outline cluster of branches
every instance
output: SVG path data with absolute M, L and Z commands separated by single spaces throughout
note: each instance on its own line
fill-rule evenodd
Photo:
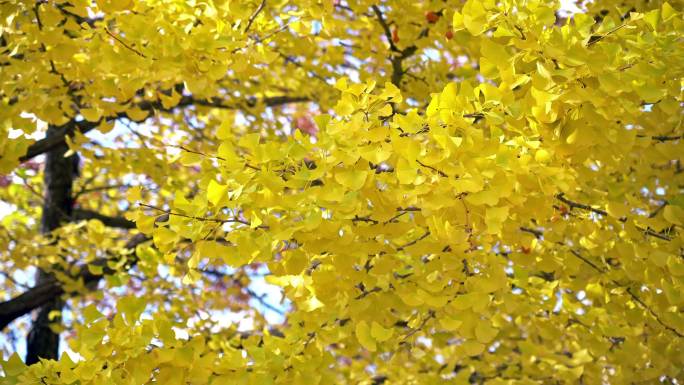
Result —
M 72 94 L 75 115 L 67 123 L 57 126 L 51 126 L 46 137 L 32 144 L 19 161 L 25 162 L 40 155 L 64 147 L 68 138 L 78 133 L 85 134 L 105 123 L 111 123 L 123 119 L 139 123 L 144 121 L 158 112 L 170 113 L 183 108 L 199 108 L 238 109 L 260 105 L 272 107 L 293 103 L 310 101 L 308 96 L 287 95 L 268 97 L 259 99 L 251 98 L 241 103 L 231 103 L 220 98 L 204 99 L 185 94 L 172 108 L 165 108 L 159 100 L 146 100 L 135 103 L 126 103 L 128 108 L 136 108 L 149 113 L 146 117 L 136 121 L 127 116 L 125 111 L 93 121 L 88 121 L 78 118 L 78 97 Z M 66 294 L 74 295 L 78 293 L 67 293 L 58 279 L 51 274 L 24 293 L 0 304 L 0 329 L 4 329 L 14 320 Z M 391 50 L 388 56 L 392 69 L 391 80 L 396 86 L 401 86 L 401 79 L 405 72 L 402 66 L 403 61 L 417 52 L 417 47 L 413 45 L 400 50 L 392 40 L 390 26 L 379 6 L 372 6 L 372 10 L 384 32 Z M 135 228 L 135 224 L 121 217 L 111 217 L 92 211 L 74 208 L 67 219 L 62 215 L 62 219 L 73 220 L 98 219 L 107 226 L 129 229 Z M 91 273 L 88 269 L 84 269 L 79 275 L 71 278 L 77 281 L 82 281 L 86 287 L 95 287 L 102 276 Z M 66 17 L 74 18 L 78 24 L 86 23 L 95 28 L 102 18 L 85 18 L 71 12 L 58 4 L 57 8 Z M 135 236 L 126 243 L 125 249 L 133 249 L 147 238 L 140 236 Z M 263 10 L 265 2 L 262 2 L 250 18 L 245 32 L 248 31 L 257 15 Z M 103 259 L 94 263 L 105 268 L 104 274 L 114 273 L 107 266 L 107 259 Z M 39 15 L 39 8 L 42 2 L 37 2 L 35 8 L 36 22 L 39 28 L 43 27 Z M 63 81 L 65 89 L 70 89 L 72 83 L 62 74 L 57 73 Z M 133 267 L 137 261 L 136 254 L 131 252 L 127 266 Z M 183 84 L 174 87 L 178 92 L 183 92 Z M 13 55 L 11 59 L 22 60 L 22 56 Z M 46 193 L 45 202 L 53 201 Z M 50 69 L 56 72 L 53 62 Z M 124 41 L 116 39 L 121 44 L 126 45 Z M 13 97 L 12 102 L 17 103 L 17 99 Z M 64 185 L 65 190 L 71 187 Z M 426 35 L 427 30 L 420 34 Z M 51 166 L 46 164 L 46 170 Z M 142 89 L 138 94 L 143 95 Z
M 123 119 L 137 123 L 141 123 L 157 113 L 174 113 L 183 108 L 200 109 L 242 109 L 260 106 L 271 107 L 309 101 L 310 97 L 301 95 L 286 95 L 258 98 L 248 98 L 237 102 L 217 97 L 207 99 L 199 98 L 184 92 L 182 83 L 173 88 L 182 95 L 174 107 L 165 107 L 160 100 L 125 101 L 120 104 L 127 109 L 138 109 L 148 113 L 144 118 L 136 120 L 130 118 L 125 111 L 103 117 L 97 121 L 87 121 L 80 118 L 80 97 L 72 91 L 76 89 L 66 76 L 58 72 L 53 62 L 49 59 L 50 71 L 59 76 L 66 94 L 71 97 L 72 117 L 66 124 L 48 126 L 46 137 L 31 145 L 19 161 L 25 162 L 42 154 L 47 154 L 44 165 L 46 188 L 43 201 L 42 231 L 48 233 L 60 226 L 64 221 L 96 219 L 108 226 L 132 230 L 136 225 L 122 217 L 114 217 L 87 210 L 73 208 L 68 202 L 73 202 L 72 189 L 73 181 L 78 172 L 74 172 L 73 167 L 78 167 L 78 162 L 65 161 L 67 139 L 79 133 L 84 134 L 104 124 L 110 124 Z M 58 339 L 48 325 L 49 311 L 60 310 L 62 305 L 61 298 L 65 295 L 77 295 L 77 292 L 67 292 L 62 283 L 52 274 L 40 271 L 35 286 L 23 293 L 0 304 L 0 329 L 4 329 L 14 320 L 36 309 L 40 309 L 32 324 L 27 341 L 27 363 L 37 362 L 38 358 L 56 358 Z M 90 269 L 83 268 L 80 273 L 70 278 L 89 288 L 95 288 L 103 275 L 92 273 Z M 135 234 L 125 245 L 128 260 L 125 265 L 131 269 L 137 262 L 137 256 L 133 250 L 148 238 Z M 86 23 L 92 27 L 98 27 L 99 19 L 87 19 L 70 12 L 64 7 L 57 4 L 57 8 L 66 17 L 74 18 L 77 23 Z M 94 266 L 101 267 L 104 275 L 116 272 L 108 267 L 108 261 L 117 255 L 95 261 Z M 25 59 L 23 54 L 15 54 L 7 57 L 8 61 L 2 65 L 20 64 Z M 39 29 L 43 28 L 39 10 L 43 2 L 37 2 L 34 8 L 35 22 Z M 20 103 L 20 97 L 9 95 L 10 104 Z M 118 43 L 127 46 L 125 42 L 110 34 Z M 159 90 L 166 95 L 171 90 Z M 4 46 L 8 43 L 3 39 L 0 43 Z M 136 95 L 145 95 L 141 89 Z M 263 8 L 262 4 L 254 16 Z
M 216 97 L 208 99 L 196 97 L 183 92 L 183 85 L 179 84 L 173 89 L 182 95 L 174 107 L 166 107 L 158 100 L 128 101 L 121 104 L 129 108 L 147 111 L 147 116 L 136 121 L 128 117 L 125 111 L 93 121 L 82 120 L 79 116 L 79 99 L 73 94 L 74 115 L 67 123 L 57 126 L 50 126 L 46 137 L 31 145 L 20 159 L 23 163 L 42 154 L 56 152 L 57 156 L 46 158 L 45 170 L 68 165 L 51 163 L 65 154 L 67 139 L 77 133 L 85 134 L 103 124 L 125 119 L 139 124 L 157 113 L 174 113 L 183 108 L 236 109 L 258 106 L 274 107 L 292 103 L 309 102 L 311 96 L 299 95 L 285 95 L 260 98 L 250 98 L 237 102 Z M 54 275 L 46 274 L 31 288 L 19 295 L 0 304 L 0 329 L 4 329 L 13 321 L 66 295 L 78 295 L 78 292 L 68 292 L 63 285 Z M 389 46 L 387 56 L 391 69 L 390 80 L 401 89 L 403 76 L 407 74 L 404 62 L 418 53 L 418 47 L 414 44 L 401 49 L 393 40 L 391 28 L 392 22 L 388 20 L 381 6 L 372 5 L 372 14 L 381 28 Z M 69 212 L 68 219 L 60 214 L 61 220 L 99 219 L 104 225 L 125 229 L 134 229 L 135 225 L 122 217 L 108 216 L 89 210 L 56 207 L 60 210 Z M 103 268 L 103 274 L 95 274 L 85 268 L 70 278 L 83 283 L 86 288 L 95 288 L 105 274 L 113 274 L 118 271 L 109 268 L 108 260 L 119 256 L 112 256 L 97 261 L 93 264 Z M 130 238 L 125 246 L 127 258 L 125 268 L 132 268 L 139 261 L 136 252 L 129 252 L 150 239 L 142 235 L 135 235 Z M 626 292 L 640 306 L 653 316 L 659 324 L 681 338 L 680 332 L 664 322 L 634 291 L 628 288 Z M 572 209 L 585 210 L 598 215 L 607 216 L 606 212 L 588 205 L 572 201 L 560 193 L 556 198 Z M 56 201 L 53 195 L 71 195 L 71 181 L 58 186 L 61 190 L 48 190 L 45 195 L 46 204 Z M 605 274 L 607 270 L 593 262 L 574 249 L 571 253 L 600 274 Z M 66 16 L 75 18 L 78 23 L 86 23 L 94 27 L 99 20 L 83 18 L 57 6 Z M 664 241 L 670 241 L 668 235 L 644 228 L 644 234 Z M 249 20 L 244 33 L 247 33 L 256 17 L 264 8 L 266 1 L 262 1 Z M 529 233 L 540 239 L 544 238 L 542 229 L 521 227 L 521 231 Z M 398 251 L 410 246 L 431 235 L 428 231 L 419 238 L 399 247 Z M 378 291 L 375 287 L 368 289 L 361 287 L 362 292 L 357 300 Z M 127 46 L 125 42 L 110 34 L 118 42 L 137 55 L 141 54 Z M 60 73 L 66 90 L 71 89 L 71 82 Z M 681 137 L 652 137 L 658 141 L 675 140 Z M 359 222 L 379 222 L 369 218 L 354 218 Z M 443 172 L 421 164 L 421 166 L 430 168 L 444 178 L 448 176 Z M 373 383 L 383 383 L 386 379 L 379 375 Z M 285 56 L 285 63 L 299 64 Z M 428 28 L 420 33 L 419 38 L 427 35 Z M 40 20 L 36 12 L 36 20 L 40 28 Z M 464 260 L 464 269 L 468 270 L 467 261 Z M 54 177 L 46 172 L 45 179 Z M 21 60 L 21 56 L 15 56 L 11 59 Z M 162 93 L 169 94 L 170 90 L 161 90 Z M 470 117 L 482 119 L 481 115 Z M 36 356 L 26 362 L 35 361 Z M 258 298 L 253 292 L 248 294 Z M 406 211 L 421 210 L 414 208 Z M 145 94 L 141 89 L 139 95 Z M 52 71 L 56 71 L 52 63 Z

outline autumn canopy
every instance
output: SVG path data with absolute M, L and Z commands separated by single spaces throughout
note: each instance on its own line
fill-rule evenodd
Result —
M 684 40 L 683 1 L 603 0 L 573 3 L 548 0 L 373 0 L 11 0 L 0 2 L 0 359 L 1 384 L 475 384 L 681 384 L 684 379 Z

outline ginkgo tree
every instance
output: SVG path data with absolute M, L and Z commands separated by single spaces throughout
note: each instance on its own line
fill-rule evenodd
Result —
M 382 1 L 294 0 L 203 1 L 147 0 L 12 0 L 0 3 L 0 179 L 3 210 L 0 256 L 0 319 L 6 341 L 25 336 L 26 356 L 21 358 L 10 342 L 3 347 L 2 382 L 10 384 L 434 384 L 593 384 L 680 383 L 684 378 L 684 109 L 684 21 L 681 0 L 595 0 L 567 13 L 553 0 Z M 259 279 L 282 289 L 283 303 L 276 303 L 253 288 Z M 273 322 L 264 312 L 283 312 L 283 322 Z M 249 325 L 225 321 L 236 314 Z

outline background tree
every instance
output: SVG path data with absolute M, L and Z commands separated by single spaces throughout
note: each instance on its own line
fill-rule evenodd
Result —
M 681 381 L 684 364 L 684 306 L 682 86 L 683 65 L 681 2 L 639 1 L 594 1 L 573 15 L 547 0 L 448 1 L 102 1 L 11 1 L 0 4 L 1 156 L 3 219 L 1 264 L 4 302 L 0 304 L 0 324 L 6 333 L 4 380 L 10 383 L 79 384 L 367 383 L 648 383 Z M 284 304 L 259 292 L 264 280 L 284 290 Z M 11 339 L 26 334 L 26 357 L 22 362 Z

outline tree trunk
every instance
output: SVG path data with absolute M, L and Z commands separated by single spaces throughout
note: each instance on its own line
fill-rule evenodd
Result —
M 62 143 L 47 152 L 44 169 L 44 178 L 45 192 L 41 224 L 41 233 L 47 234 L 56 229 L 65 221 L 70 218 L 73 204 L 72 189 L 73 182 L 78 172 L 78 160 L 77 155 L 65 157 L 68 147 Z M 54 311 L 61 311 L 64 304 L 62 298 L 58 297 L 50 301 L 38 309 L 27 337 L 27 349 L 26 364 L 32 364 L 38 362 L 39 358 L 50 359 L 57 359 L 59 347 L 59 334 L 54 332 L 50 327 L 50 323 L 57 323 L 61 321 L 60 317 L 49 320 L 49 314 Z M 41 270 L 37 274 L 36 286 L 51 279 L 51 274 Z M 50 124 L 47 131 L 48 137 L 57 129 Z

